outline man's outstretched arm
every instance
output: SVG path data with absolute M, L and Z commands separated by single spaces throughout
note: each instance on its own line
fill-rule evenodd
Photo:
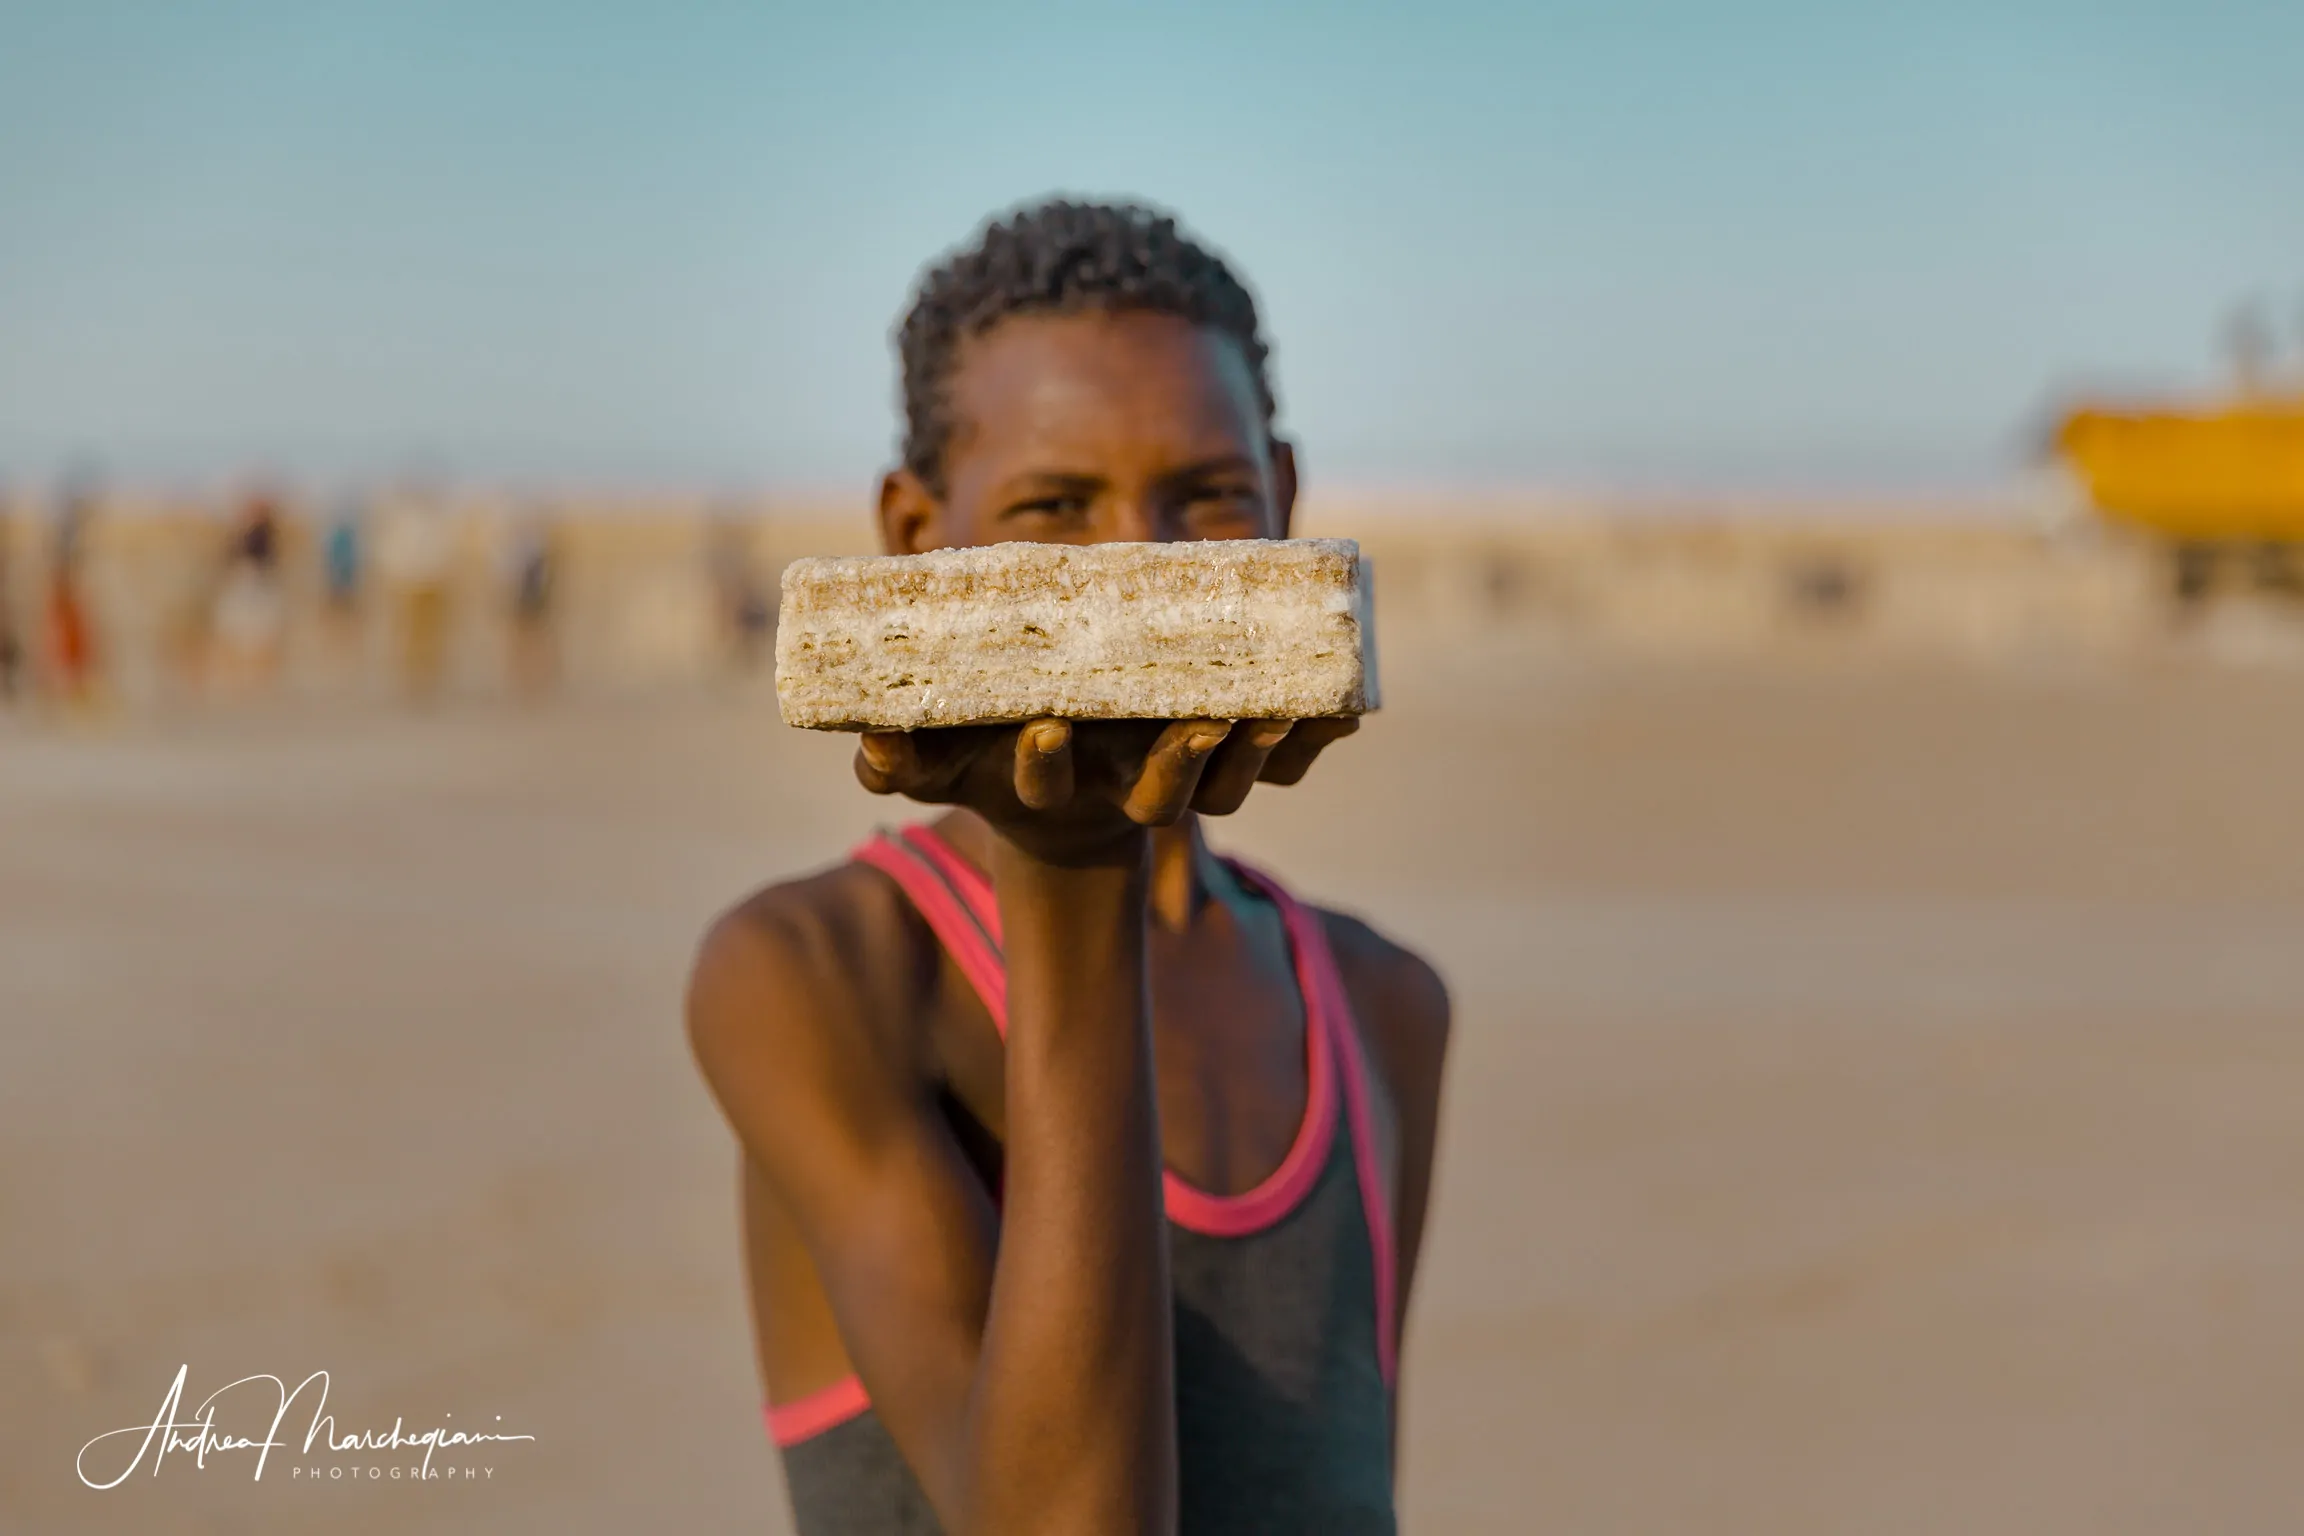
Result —
M 1001 870 L 1010 967 L 1006 1184 L 997 1238 L 991 1204 L 940 1117 L 881 1043 L 856 999 L 824 981 L 859 957 L 806 904 L 761 898 L 718 923 L 698 957 L 687 1008 L 694 1052 L 747 1153 L 791 1215 L 814 1261 L 849 1355 L 886 1426 L 949 1532 L 1172 1531 L 1175 1492 L 1168 1298 L 1159 1220 L 1159 1168 L 1143 990 L 1141 875 L 1129 870 L 1058 871 L 1036 886 L 1030 871 Z

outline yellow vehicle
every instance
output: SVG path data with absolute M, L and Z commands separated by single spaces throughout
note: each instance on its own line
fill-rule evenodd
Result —
M 2304 390 L 2289 392 L 2250 389 L 2217 406 L 2120 409 L 2085 405 L 2066 414 L 2054 433 L 2055 450 L 2080 481 L 2099 514 L 2164 539 L 2173 551 L 2178 595 L 2188 598 L 2204 596 L 2223 575 L 2237 572 L 2264 586 L 2304 591 Z

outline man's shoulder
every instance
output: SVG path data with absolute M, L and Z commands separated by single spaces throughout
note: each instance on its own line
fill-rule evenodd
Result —
M 1436 968 L 1419 953 L 1390 937 L 1359 915 L 1332 908 L 1315 907 L 1339 969 L 1356 1001 L 1363 996 L 1384 1006 L 1384 1012 L 1408 1014 L 1412 1021 L 1430 1027 L 1436 1014 L 1444 1024 L 1448 1001 L 1445 985 Z
M 1420 1094 L 1426 1084 L 1436 1084 L 1450 1034 L 1452 1008 L 1445 982 L 1433 965 L 1417 952 L 1388 936 L 1359 915 L 1328 908 L 1315 907 L 1351 1002 L 1355 1023 L 1390 1084 L 1403 1093 Z
M 852 860 L 807 875 L 762 886 L 728 906 L 708 924 L 691 967 L 687 1009 L 689 1029 L 700 1053 L 709 1057 L 728 1035 L 757 1036 L 835 1030 L 844 1032 L 906 1015 L 902 1002 L 912 982 L 914 938 L 910 907 L 888 877 L 867 865 Z
M 787 961 L 842 950 L 885 930 L 903 903 L 889 880 L 869 865 L 851 859 L 801 876 L 763 884 L 729 905 L 708 924 L 701 949 L 706 956 L 721 948 L 751 954 L 773 953 Z

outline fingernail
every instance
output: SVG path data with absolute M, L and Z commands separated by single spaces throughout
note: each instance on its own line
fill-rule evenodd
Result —
M 861 738 L 860 749 L 874 768 L 884 771 L 892 767 L 896 759 L 897 748 L 894 740 L 884 735 L 866 733 Z
M 1230 730 L 1225 725 L 1203 729 L 1194 733 L 1189 739 L 1188 744 L 1192 750 L 1203 752 L 1211 750 L 1222 743 Z
M 1251 737 L 1252 745 L 1261 748 L 1268 748 L 1277 744 L 1291 732 L 1290 722 L 1280 722 L 1263 722 L 1256 727 Z
M 1069 728 L 1064 722 L 1041 722 L 1031 728 L 1031 745 L 1035 751 L 1044 754 L 1056 752 L 1065 746 L 1069 737 Z

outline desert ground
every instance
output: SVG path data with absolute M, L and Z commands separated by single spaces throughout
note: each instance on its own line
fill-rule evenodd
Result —
M 1384 711 L 1297 790 L 1268 792 L 1214 836 L 1430 952 L 1450 980 L 1459 1015 L 1431 1240 L 1406 1351 L 1402 1502 L 1408 1531 L 2079 1536 L 2304 1529 L 2304 674 L 2177 665 L 1705 665 L 1483 654 L 1477 646 L 1398 659 Z M 730 1143 L 689 1061 L 678 1012 L 691 946 L 714 912 L 756 883 L 830 861 L 894 808 L 853 788 L 842 741 L 787 732 L 757 686 L 531 705 L 248 705 L 55 726 L 0 719 L 0 1528 L 10 1533 L 533 1533 L 786 1530 L 776 1463 L 761 1431 L 737 1269 Z M 488 1428 L 535 1437 L 437 1456 L 474 1479 L 392 1477 L 420 1453 L 276 1454 L 258 1480 L 246 1450 L 144 1464 L 108 1492 L 83 1487 L 75 1459 L 106 1431 L 151 1423 L 180 1366 L 186 1407 L 238 1377 L 326 1372 L 337 1429 Z M 216 1423 L 260 1437 L 272 1407 L 239 1388 Z M 101 1440 L 78 1465 L 100 1481 L 128 1466 L 136 1438 Z

